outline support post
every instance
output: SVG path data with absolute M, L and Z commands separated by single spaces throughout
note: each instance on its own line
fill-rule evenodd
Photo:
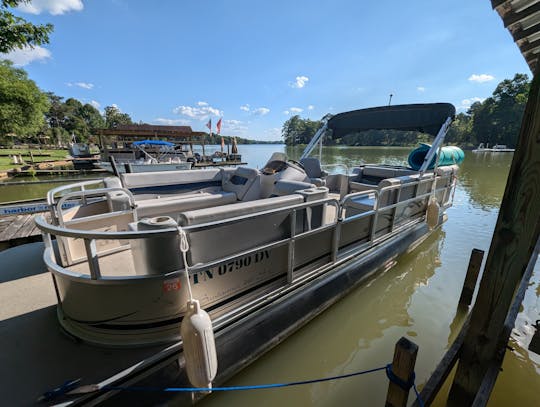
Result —
M 498 360 L 501 353 L 500 338 L 503 332 L 504 324 L 517 287 L 531 257 L 540 234 L 540 155 L 540 76 L 536 73 L 533 79 L 521 126 L 521 128 L 496 226 L 482 277 L 476 302 L 471 315 L 471 321 L 454 380 L 450 391 L 447 406 L 470 406 L 480 388 L 484 376 L 493 360 Z
M 404 337 L 403 337 L 396 343 L 392 366 L 392 372 L 402 383 L 408 383 L 414 375 L 414 369 L 418 351 L 418 346 Z M 404 388 L 390 380 L 385 405 L 385 407 L 406 407 L 409 395 L 410 388 Z
M 472 250 L 468 267 L 464 283 L 459 301 L 459 305 L 465 306 L 469 306 L 471 304 L 473 295 L 476 285 L 484 254 L 484 250 L 474 249 Z

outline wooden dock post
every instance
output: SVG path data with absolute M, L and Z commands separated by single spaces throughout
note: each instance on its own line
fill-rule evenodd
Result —
M 392 371 L 395 376 L 404 383 L 408 383 L 411 379 L 414 373 L 414 369 L 418 351 L 418 346 L 404 337 L 401 337 L 395 346 L 395 350 L 392 365 Z M 391 381 L 389 383 L 385 407 L 406 407 L 410 390 L 402 387 L 398 384 Z
M 457 370 L 449 395 L 448 406 L 471 406 L 492 361 L 500 361 L 504 348 L 501 349 L 500 339 L 503 334 L 504 324 L 517 287 L 526 269 L 540 235 L 540 155 L 540 76 L 537 72 L 534 76 L 523 118 L 516 150 L 514 155 L 488 256 L 486 262 L 475 305 L 472 311 L 470 326 L 466 336 Z
M 472 250 L 468 267 L 464 283 L 459 301 L 459 305 L 464 306 L 468 306 L 471 304 L 479 273 L 484 255 L 484 251 L 476 248 Z

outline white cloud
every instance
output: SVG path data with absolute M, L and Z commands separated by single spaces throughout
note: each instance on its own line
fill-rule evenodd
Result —
M 418 92 L 425 92 L 426 88 L 422 86 L 418 86 L 417 89 Z
M 247 112 L 251 111 L 250 110 L 250 106 L 251 105 L 248 104 L 240 106 L 240 110 Z
M 154 123 L 160 124 L 163 125 L 189 125 L 191 121 L 184 119 L 172 119 L 160 118 L 156 118 L 155 120 L 154 118 Z
M 89 90 L 93 88 L 94 86 L 94 84 L 85 82 L 77 82 L 71 83 L 67 83 L 67 86 L 73 87 L 74 86 Z
M 494 76 L 487 74 L 473 74 L 467 79 L 470 81 L 480 83 L 488 82 L 494 80 L 495 78 Z
M 44 61 L 47 59 L 51 58 L 51 53 L 49 50 L 39 46 L 35 46 L 34 48 L 28 47 L 23 48 L 25 49 L 16 49 L 6 54 L 0 54 L 0 58 L 8 59 L 8 60 L 12 61 L 14 65 L 19 66 L 23 66 L 27 65 L 32 62 L 37 61 Z
M 223 131 L 226 132 L 231 133 L 242 134 L 247 132 L 248 128 L 244 122 L 237 120 L 224 120 L 223 123 Z
M 308 105 L 307 109 L 310 110 L 314 110 L 315 108 L 316 107 L 312 105 Z
M 472 98 L 463 99 L 458 107 L 458 109 L 465 110 L 469 109 L 473 103 L 474 104 L 476 102 L 482 102 L 486 99 L 485 98 L 475 97 L 470 97 Z
M 99 109 L 101 107 L 100 103 L 94 100 L 92 100 L 88 103 L 97 109 Z
M 198 102 L 196 106 L 179 106 L 173 109 L 174 113 L 194 119 L 202 121 L 207 119 L 211 116 L 222 116 L 223 112 L 216 108 L 210 106 L 205 102 Z
M 295 82 L 290 82 L 289 85 L 290 87 L 295 88 L 303 88 L 309 80 L 309 78 L 305 76 L 298 76 L 295 78 Z
M 304 110 L 301 108 L 296 107 L 292 107 L 287 110 L 286 110 L 282 112 L 286 115 L 295 114 L 302 112 Z
M 258 116 L 263 116 L 269 113 L 270 111 L 271 110 L 265 107 L 259 107 L 261 108 L 254 109 L 252 112 L 253 115 Z
M 34 14 L 40 14 L 43 12 L 48 12 L 53 15 L 60 15 L 70 11 L 79 11 L 83 10 L 84 6 L 82 0 L 33 0 L 27 3 L 22 3 L 16 8 L 23 12 Z

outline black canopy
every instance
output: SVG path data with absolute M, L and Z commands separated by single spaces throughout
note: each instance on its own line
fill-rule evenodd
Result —
M 333 138 L 339 138 L 351 133 L 374 129 L 378 130 L 389 129 L 407 131 L 416 131 L 429 134 L 436 136 L 441 127 L 448 117 L 454 117 L 455 113 L 455 108 L 452 104 L 446 103 L 434 103 L 430 104 L 416 104 L 385 106 L 358 110 L 341 113 L 334 116 L 328 121 L 328 128 L 333 129 Z

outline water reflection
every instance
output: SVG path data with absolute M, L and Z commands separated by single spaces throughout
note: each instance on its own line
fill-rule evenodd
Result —
M 482 209 L 491 209 L 499 207 L 506 183 L 506 181 L 513 156 L 513 154 L 483 154 L 467 153 L 464 162 L 460 165 L 459 180 L 460 184 L 469 194 L 472 204 L 478 206 Z
M 270 354 L 265 355 L 254 364 L 236 376 L 227 385 L 279 382 L 309 378 L 333 376 L 385 365 L 391 359 L 395 340 L 401 334 L 415 337 L 422 332 L 410 310 L 414 295 L 418 288 L 428 286 L 429 281 L 440 266 L 440 251 L 445 231 L 437 231 L 414 251 L 398 258 L 395 267 L 377 275 L 311 322 L 304 328 L 289 338 Z M 345 380 L 320 383 L 308 386 L 266 391 L 263 399 L 261 392 L 245 392 L 241 394 L 215 393 L 201 404 L 206 407 L 228 405 L 244 405 L 273 406 L 277 405 L 298 406 L 324 406 L 349 405 L 351 400 L 364 400 L 360 405 L 383 405 L 386 393 L 384 372 Z

